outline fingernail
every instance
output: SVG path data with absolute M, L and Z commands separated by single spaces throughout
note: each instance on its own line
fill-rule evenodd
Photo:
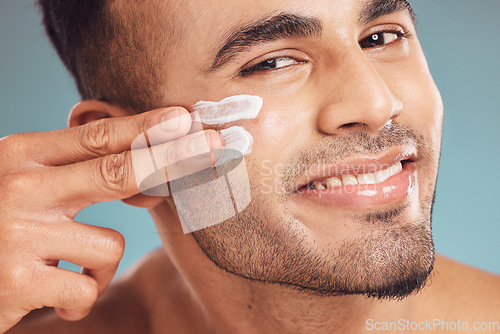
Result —
M 193 156 L 197 158 L 204 158 L 211 155 L 210 138 L 209 134 L 201 133 L 201 134 L 193 138 L 190 143 L 190 149 Z
M 179 129 L 180 125 L 179 111 L 178 110 L 174 110 L 164 114 L 161 119 L 161 124 L 163 129 L 169 132 L 177 131 Z

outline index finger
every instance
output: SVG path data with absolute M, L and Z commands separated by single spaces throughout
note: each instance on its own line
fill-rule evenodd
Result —
M 47 166 L 59 166 L 88 160 L 111 154 L 115 154 L 130 150 L 132 143 L 137 136 L 147 132 L 149 146 L 173 140 L 188 134 L 191 127 L 192 120 L 188 111 L 181 107 L 170 107 L 155 110 L 131 116 L 101 119 L 76 127 L 41 133 L 29 133 L 14 135 L 16 156 L 25 161 L 32 161 Z
M 35 178 L 43 180 L 43 185 L 40 189 L 58 189 L 50 196 L 35 195 L 43 204 L 64 203 L 71 217 L 82 209 L 95 203 L 128 198 L 149 189 L 211 167 L 220 157 L 224 145 L 221 135 L 212 129 L 191 134 L 167 143 L 133 151 L 127 151 L 69 165 L 47 168 L 37 174 Z M 141 181 L 146 181 L 147 177 L 152 172 L 162 172 L 163 178 L 153 180 L 154 184 L 145 182 L 142 186 Z M 156 162 L 156 168 L 149 167 Z

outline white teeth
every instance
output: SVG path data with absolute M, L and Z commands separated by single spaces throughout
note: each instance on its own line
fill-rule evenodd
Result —
M 357 177 L 357 179 L 359 184 L 375 184 L 376 182 L 375 176 L 374 173 L 368 173 L 366 174 L 359 174 Z
M 400 162 L 398 162 L 394 165 L 393 165 L 395 169 L 395 171 L 393 175 L 400 173 L 403 169 L 402 168 L 402 163 Z
M 343 175 L 342 177 L 342 181 L 343 185 L 354 185 L 358 184 L 358 180 L 357 180 L 356 176 L 352 175 Z
M 387 169 L 390 171 L 390 176 L 395 175 L 400 172 L 402 171 L 402 166 L 401 162 L 398 162 Z
M 318 190 L 324 190 L 326 189 L 324 185 L 320 182 L 314 182 L 314 184 L 313 184 L 315 189 Z
M 324 183 L 316 181 L 317 182 L 312 183 L 312 188 L 318 190 L 322 190 L 329 189 L 345 185 L 368 184 L 373 184 L 380 183 L 385 181 L 392 176 L 397 174 L 402 171 L 402 162 L 398 162 L 384 170 L 377 171 L 372 173 L 360 174 L 356 176 L 351 174 L 347 175 L 342 175 L 341 178 L 337 177 L 327 178 Z
M 326 179 L 326 183 L 328 188 L 333 188 L 338 186 L 342 186 L 342 181 L 337 177 L 334 177 Z
M 390 168 L 382 170 L 381 170 L 374 173 L 376 181 L 376 183 L 380 183 L 385 181 L 386 180 L 391 176 L 392 176 Z

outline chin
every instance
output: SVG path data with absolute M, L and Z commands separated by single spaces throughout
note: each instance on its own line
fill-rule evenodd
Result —
M 270 284 L 316 296 L 362 295 L 367 297 L 383 299 L 400 299 L 418 291 L 423 287 L 433 268 L 435 251 L 430 228 L 430 204 L 420 204 L 418 210 L 407 202 L 391 209 L 373 210 L 352 216 L 345 224 L 349 226 L 359 226 L 350 232 L 338 235 L 326 235 L 310 229 L 311 221 L 302 221 L 296 214 L 292 214 L 283 201 L 277 201 L 270 198 L 253 198 L 251 205 L 237 216 L 223 223 L 192 233 L 195 239 L 208 258 L 220 268 L 232 274 L 254 281 Z M 331 218 L 329 226 L 340 225 L 338 218 Z M 412 217 L 411 213 L 419 211 L 420 215 Z

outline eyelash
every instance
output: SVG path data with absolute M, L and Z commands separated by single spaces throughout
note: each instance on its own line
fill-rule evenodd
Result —
M 393 44 L 402 39 L 406 39 L 410 37 L 410 33 L 402 30 L 382 30 L 384 31 L 375 32 L 366 37 L 357 43 L 364 49 L 372 49 L 384 47 L 387 45 Z M 276 71 L 293 65 L 289 65 L 274 69 L 258 69 L 259 67 L 271 65 L 272 62 L 276 62 L 282 60 L 292 60 L 298 63 L 305 63 L 305 61 L 301 61 L 291 57 L 283 56 L 267 59 L 261 62 L 248 68 L 242 70 L 237 76 L 245 77 L 259 72 L 263 72 Z M 391 42 L 380 45 L 372 46 L 362 47 L 362 42 L 376 35 L 385 34 L 389 34 L 387 33 L 396 35 L 397 39 Z
M 244 77 L 252 74 L 258 72 L 263 72 L 280 70 L 280 69 L 288 67 L 293 65 L 289 65 L 273 69 L 257 69 L 260 67 L 269 67 L 273 65 L 270 65 L 279 61 L 288 60 L 290 60 L 296 63 L 303 63 L 306 61 L 301 61 L 296 59 L 292 57 L 284 56 L 279 56 L 281 57 L 276 57 L 265 60 L 261 62 L 246 69 L 243 69 L 239 74 L 239 76 L 243 76 Z
M 366 49 L 371 49 L 384 47 L 391 44 L 395 43 L 403 39 L 408 39 L 406 38 L 410 37 L 410 33 L 403 30 L 399 30 L 393 29 L 395 30 L 385 30 L 373 33 L 358 42 L 361 48 Z M 393 34 L 397 36 L 397 39 L 391 42 L 382 44 L 383 45 L 368 46 L 364 47 L 363 48 L 362 43 L 370 38 L 377 35 L 382 35 L 385 34 Z

